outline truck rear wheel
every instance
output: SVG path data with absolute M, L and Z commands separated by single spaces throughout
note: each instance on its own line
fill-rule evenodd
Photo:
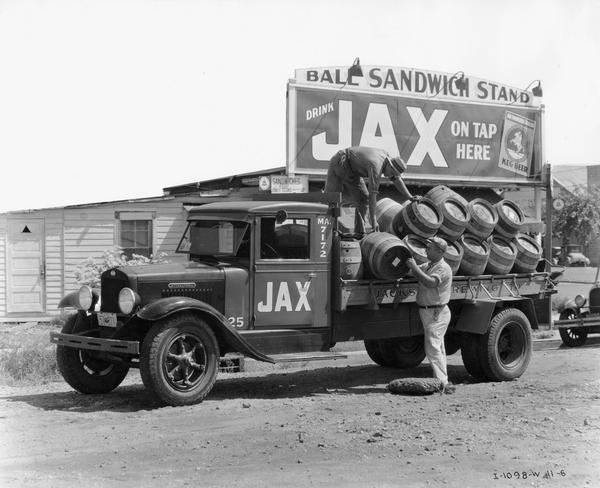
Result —
M 507 308 L 495 314 L 492 319 L 487 333 L 482 336 L 480 353 L 481 365 L 487 379 L 494 381 L 507 381 L 520 377 L 526 370 L 530 361 L 532 353 L 532 335 L 529 321 L 523 312 L 514 308 Z
M 409 337 L 382 339 L 379 340 L 379 347 L 384 360 L 389 366 L 401 369 L 415 367 L 422 363 L 425 358 L 424 341 L 422 336 L 416 337 Z
M 461 336 L 461 354 L 464 366 L 468 373 L 476 379 L 479 380 L 484 380 L 486 377 L 483 368 L 480 356 L 481 345 L 480 345 L 482 336 L 470 333 L 463 333 Z
M 447 331 L 444 337 L 444 341 L 446 354 L 448 356 L 455 354 L 461 347 L 460 334 L 455 332 Z
M 586 343 L 587 335 L 588 335 L 587 331 L 577 328 L 559 328 L 559 333 L 561 338 L 564 345 L 570 347 L 579 347 Z M 576 318 L 576 313 L 572 310 L 564 310 L 560 315 L 560 320 L 571 320 Z
M 118 387 L 127 375 L 129 369 L 126 365 L 114 364 L 101 358 L 98 352 L 89 350 L 79 349 L 58 345 L 56 353 L 58 369 L 66 382 L 74 389 L 85 394 L 98 394 L 107 393 Z M 81 331 L 88 330 L 92 328 L 90 319 L 84 313 L 76 313 L 67 318 L 61 333 L 71 334 Z
M 189 405 L 201 402 L 211 390 L 216 380 L 219 361 L 219 347 L 214 332 L 201 318 L 192 314 L 183 314 L 161 320 L 151 328 L 144 340 L 140 360 L 140 371 L 145 387 L 163 402 L 172 406 Z
M 365 339 L 364 342 L 365 349 L 369 357 L 377 364 L 388 367 L 391 366 L 390 361 L 386 360 L 382 353 L 378 339 Z

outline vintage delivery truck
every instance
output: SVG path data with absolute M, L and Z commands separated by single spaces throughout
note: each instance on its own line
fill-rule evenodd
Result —
M 348 239 L 339 229 L 340 194 L 310 194 L 277 201 L 260 196 L 246 200 L 225 200 L 190 209 L 187 228 L 177 250 L 190 256 L 186 263 L 113 268 L 102 274 L 100 296 L 87 285 L 63 298 L 59 306 L 78 309 L 69 317 L 61 333 L 51 333 L 51 341 L 57 344 L 58 367 L 67 383 L 82 393 L 108 393 L 122 382 L 130 368 L 139 368 L 145 387 L 169 406 L 199 403 L 207 396 L 216 381 L 220 358 L 234 354 L 270 363 L 340 357 L 329 350 L 340 341 L 363 341 L 367 353 L 376 364 L 394 368 L 414 368 L 424 360 L 423 332 L 415 302 L 416 282 L 412 277 L 392 280 L 364 279 L 345 279 L 343 245 Z M 454 276 L 450 305 L 453 317 L 445 340 L 448 355 L 460 350 L 467 372 L 481 380 L 502 381 L 515 379 L 526 371 L 532 352 L 532 328 L 538 327 L 534 301 L 553 293 L 553 285 L 545 271 L 525 274 Z

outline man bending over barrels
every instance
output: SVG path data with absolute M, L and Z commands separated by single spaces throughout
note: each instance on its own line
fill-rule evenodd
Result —
M 448 383 L 447 362 L 444 339 L 451 317 L 451 313 L 448 304 L 451 294 L 452 272 L 450 266 L 445 262 L 443 255 L 447 249 L 447 245 L 445 241 L 437 236 L 427 240 L 426 256 L 430 261 L 419 266 L 412 257 L 406 263 L 418 281 L 418 287 L 416 301 L 424 331 L 425 347 L 425 353 L 432 367 L 434 376 L 441 381 L 443 392 L 451 394 L 454 390 L 454 386 Z
M 356 204 L 357 210 L 355 217 L 355 232 L 364 235 L 367 206 L 369 207 L 371 223 L 374 231 L 379 230 L 375 214 L 377 197 L 380 181 L 382 175 L 390 179 L 405 199 L 416 200 L 408 190 L 401 178 L 402 174 L 406 169 L 406 163 L 399 157 L 391 157 L 388 152 L 382 149 L 362 146 L 355 146 L 338 151 L 330 160 L 324 192 L 341 192 L 344 202 Z M 364 178 L 368 179 L 368 190 L 365 183 Z

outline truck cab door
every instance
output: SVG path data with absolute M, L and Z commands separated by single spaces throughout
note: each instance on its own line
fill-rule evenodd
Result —
M 255 328 L 293 328 L 328 327 L 330 318 L 329 309 L 330 258 L 332 231 L 332 217 L 325 215 L 298 214 L 289 216 L 284 222 L 277 222 L 275 217 L 263 216 L 257 218 L 255 229 L 255 256 L 253 298 Z

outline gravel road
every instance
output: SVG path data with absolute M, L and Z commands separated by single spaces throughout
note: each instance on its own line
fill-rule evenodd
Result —
M 325 364 L 311 363 L 301 368 L 273 369 L 237 374 L 222 374 L 205 403 L 189 407 L 160 407 L 145 393 L 137 373 L 131 373 L 123 386 L 106 396 L 83 396 L 72 391 L 62 381 L 33 387 L 0 387 L 0 485 L 12 487 L 176 487 L 200 485 L 204 487 L 291 486 L 388 487 L 448 486 L 452 487 L 513 486 L 597 487 L 600 476 L 600 347 L 593 345 L 581 349 L 538 349 L 525 375 L 516 381 L 503 383 L 475 383 L 465 371 L 459 353 L 449 358 L 449 376 L 457 385 L 456 394 L 419 397 L 392 395 L 385 387 L 393 378 L 430 376 L 429 365 L 401 371 L 376 366 L 361 352 L 350 353 L 348 359 Z

